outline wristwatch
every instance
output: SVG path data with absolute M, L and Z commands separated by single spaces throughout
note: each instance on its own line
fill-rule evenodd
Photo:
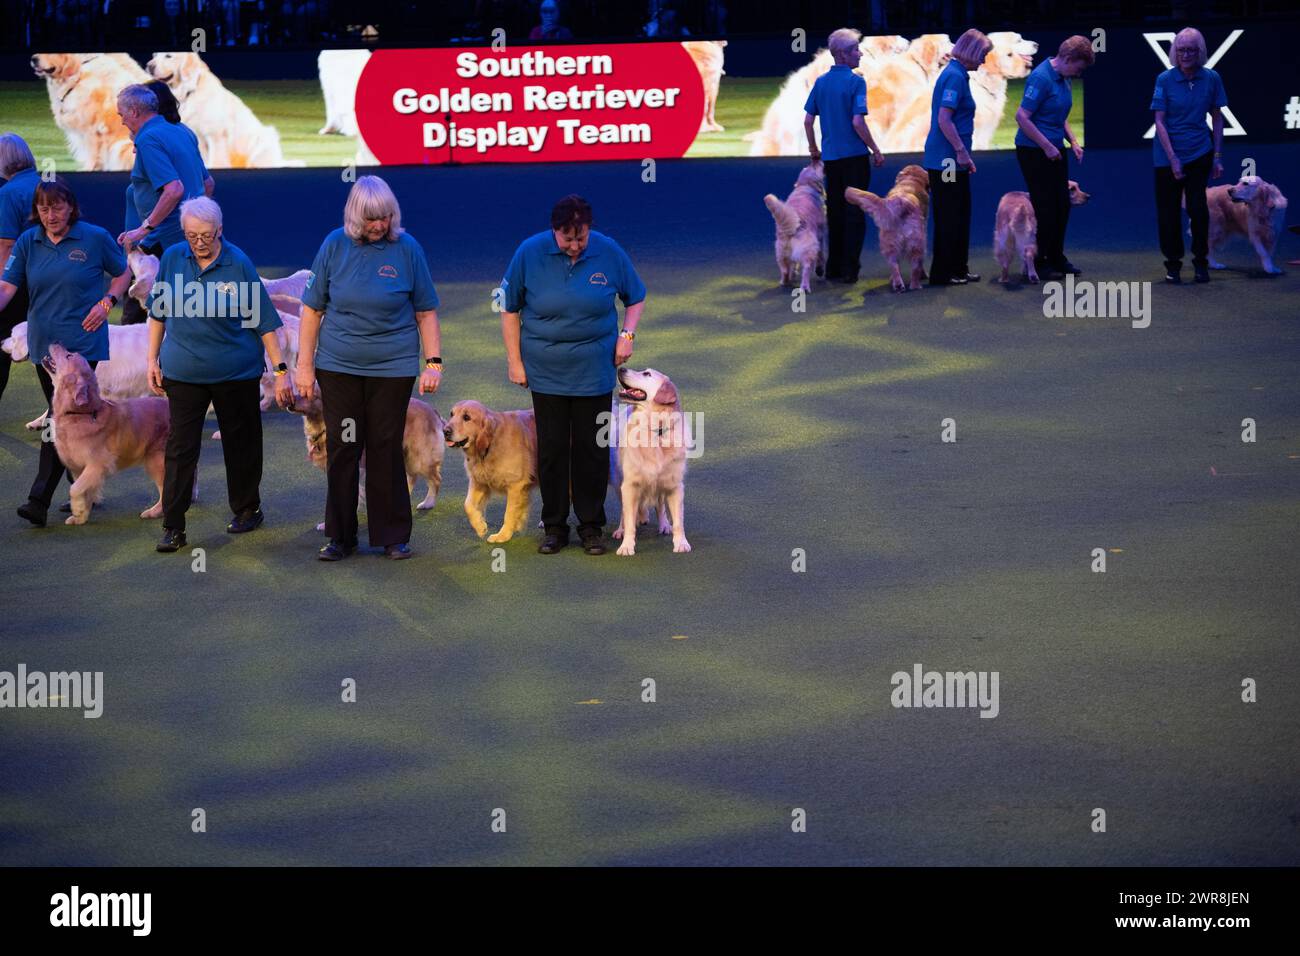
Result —
M 287 363 L 281 362 L 273 369 L 275 376 L 281 376 L 287 374 L 288 370 Z
M 432 356 L 425 359 L 425 369 L 435 369 L 441 372 L 442 370 L 442 360 L 440 356 Z
M 620 337 L 626 338 L 630 342 L 635 339 L 635 334 L 632 330 L 624 329 L 619 333 Z

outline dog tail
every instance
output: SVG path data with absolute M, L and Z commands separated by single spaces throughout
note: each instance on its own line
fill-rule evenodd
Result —
M 852 187 L 846 187 L 844 197 L 847 201 L 858 206 L 880 226 L 880 218 L 887 210 L 884 199 L 873 193 Z
M 779 231 L 786 233 L 792 233 L 799 228 L 799 218 L 796 212 L 788 207 L 785 203 L 772 194 L 767 194 L 764 198 L 764 202 L 776 222 Z

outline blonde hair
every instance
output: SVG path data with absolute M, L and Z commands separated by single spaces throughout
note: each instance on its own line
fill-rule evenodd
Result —
M 1170 60 L 1174 67 L 1178 66 L 1178 60 L 1176 50 L 1180 39 L 1186 37 L 1194 40 L 1198 51 L 1197 66 L 1203 66 L 1208 58 L 1208 52 L 1205 40 L 1200 31 L 1194 28 L 1187 27 L 1177 33 L 1170 46 Z
M 1091 42 L 1088 38 L 1078 35 L 1074 35 L 1063 41 L 1059 46 L 1057 56 L 1062 59 L 1092 65 L 1095 61 L 1095 53 Z
M 346 234 L 355 241 L 364 241 L 364 228 L 367 219 L 378 219 L 391 216 L 387 240 L 394 241 L 403 234 L 400 209 L 397 199 L 385 180 L 377 176 L 367 175 L 359 178 L 351 189 L 345 206 L 343 226 Z
M 0 176 L 8 178 L 25 169 L 35 167 L 35 159 L 30 148 L 23 138 L 16 133 L 10 132 L 0 135 Z
M 973 62 L 977 64 L 981 63 L 993 45 L 991 40 L 980 30 L 972 28 L 964 32 L 955 43 L 951 52 L 952 57 L 961 61 Z
M 858 30 L 850 28 L 841 28 L 832 32 L 828 38 L 828 48 L 833 56 L 837 56 L 859 45 L 862 35 Z
M 186 219 L 194 219 L 209 224 L 215 229 L 221 228 L 223 223 L 223 217 L 221 209 L 217 202 L 206 196 L 192 198 L 181 203 L 179 210 L 179 217 L 182 223 Z

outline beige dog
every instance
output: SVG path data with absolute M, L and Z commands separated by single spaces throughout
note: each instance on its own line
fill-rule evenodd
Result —
M 920 132 L 920 142 L 916 142 L 916 132 L 904 132 L 904 124 L 900 122 L 912 104 L 919 102 L 927 106 L 935 80 L 950 58 L 953 43 L 947 34 L 925 34 L 911 41 L 904 55 L 892 57 L 881 64 L 873 82 L 868 82 L 868 104 L 872 129 L 878 144 L 885 151 L 919 151 L 924 146 L 924 132 Z
M 1011 191 L 1002 197 L 997 208 L 993 244 L 995 256 L 1002 269 L 998 282 L 1008 283 L 1011 264 L 1017 257 L 1023 262 L 1025 279 L 1032 283 L 1039 283 L 1039 277 L 1036 271 L 1035 260 L 1038 254 L 1036 237 L 1037 223 L 1029 193 L 1024 191 Z M 1069 181 L 1068 185 L 1071 206 L 1085 205 L 1091 195 L 1082 191 L 1077 182 Z
M 979 68 L 970 74 L 970 89 L 976 105 L 971 148 L 978 150 L 991 149 L 994 135 L 1006 109 L 1008 79 L 1024 78 L 1030 74 L 1038 47 L 1037 42 L 1025 39 L 1017 32 L 995 32 L 987 35 L 994 45 Z
M 1209 266 L 1214 269 L 1226 269 L 1225 265 L 1216 259 L 1216 254 L 1234 234 L 1247 237 L 1259 258 L 1263 272 L 1270 275 L 1284 274 L 1274 265 L 1272 257 L 1289 202 L 1277 187 L 1256 177 L 1243 177 L 1237 184 L 1217 186 L 1207 189 L 1207 201 L 1209 208 Z
M 461 448 L 465 454 L 465 468 L 469 484 L 464 506 L 468 519 L 479 537 L 494 543 L 505 542 L 524 529 L 531 501 L 531 494 L 538 482 L 538 457 L 536 424 L 533 410 L 497 412 L 475 401 L 464 401 L 455 405 L 443 430 L 446 446 Z M 507 495 L 504 519 L 499 531 L 489 536 L 483 509 L 493 492 Z
M 623 556 L 635 555 L 637 525 L 651 507 L 656 507 L 660 534 L 667 533 L 670 519 L 674 553 L 690 552 L 691 548 L 684 531 L 684 498 L 688 437 L 679 394 L 668 376 L 653 369 L 637 370 L 619 368 L 617 399 L 632 408 L 630 414 L 618 416 L 617 458 L 621 506 L 621 526 L 613 534 L 622 541 L 616 553 Z
M 146 65 L 152 77 L 166 82 L 177 100 L 182 121 L 197 135 L 208 168 L 258 168 L 303 165 L 284 160 L 277 128 L 260 122 L 249 107 L 236 95 L 230 92 L 195 52 L 158 52 Z
M 55 123 L 64 133 L 69 151 L 81 170 L 130 170 L 135 157 L 131 136 L 116 110 L 117 95 L 127 85 L 149 81 L 150 77 L 126 54 L 85 53 L 81 54 L 35 54 L 30 61 L 35 74 L 45 80 Z
M 716 103 L 720 88 L 720 80 L 724 72 L 724 48 L 727 44 L 726 40 L 714 41 L 682 41 L 683 47 L 691 57 L 700 74 L 704 88 L 704 108 L 699 132 L 719 132 L 725 129 L 716 119 Z
M 444 424 L 437 409 L 413 397 L 408 404 L 403 437 L 404 464 L 409 490 L 413 493 L 418 480 L 423 478 L 427 485 L 425 498 L 416 506 L 417 510 L 434 509 L 441 482 L 441 470 L 445 454 L 442 433 Z M 289 410 L 302 416 L 308 461 L 324 472 L 328 464 L 325 419 L 318 385 L 310 399 L 298 398 Z M 361 461 L 361 497 L 364 502 L 365 470 L 364 452 Z M 318 531 L 325 530 L 322 522 L 316 526 Z
M 862 208 L 875 224 L 879 233 L 880 252 L 891 266 L 891 286 L 896 291 L 919 290 L 925 275 L 923 264 L 926 246 L 926 228 L 929 199 L 929 177 L 925 170 L 915 165 L 907 165 L 898 173 L 894 185 L 885 197 L 851 187 L 845 190 L 846 200 Z M 910 285 L 905 283 L 899 265 L 900 259 L 910 264 Z
M 827 250 L 826 204 L 823 165 L 815 161 L 801 171 L 791 193 L 784 202 L 772 194 L 765 195 L 764 201 L 775 221 L 776 229 L 775 252 L 783 286 L 793 286 L 797 272 L 801 273 L 800 286 L 806 292 L 811 291 L 812 276 L 824 274 Z
M 50 346 L 46 367 L 55 385 L 52 407 L 54 418 L 54 443 L 60 459 L 76 478 L 70 492 L 72 512 L 65 522 L 72 525 L 84 524 L 108 477 L 118 471 L 141 464 L 158 489 L 159 500 L 140 514 L 141 519 L 161 517 L 165 450 L 169 429 L 168 403 L 165 398 L 151 397 L 112 402 L 100 398 L 98 383 L 86 359 L 56 343 Z

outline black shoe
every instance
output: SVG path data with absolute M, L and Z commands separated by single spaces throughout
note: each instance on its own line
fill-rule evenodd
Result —
M 339 561 L 355 552 L 356 545 L 346 546 L 336 540 L 332 540 L 318 550 L 318 559 L 325 561 Z
M 30 500 L 17 508 L 17 514 L 37 527 L 45 527 L 47 518 L 47 507 L 34 499 Z
M 838 276 L 830 281 L 848 285 L 855 285 L 859 280 L 859 276 L 856 274 Z
M 600 534 L 593 534 L 582 537 L 582 546 L 586 554 L 591 555 L 600 555 L 606 553 L 606 547 Z
M 262 510 L 258 509 L 253 511 L 245 511 L 235 516 L 226 529 L 228 533 L 237 534 L 249 532 L 261 526 L 265 520 Z
M 977 283 L 981 280 L 981 276 L 978 274 L 968 272 L 964 277 L 964 281 L 968 283 Z
M 952 278 L 936 280 L 933 277 L 929 282 L 930 287 L 941 286 L 955 286 L 967 284 L 968 280 L 964 278 L 950 277 Z
M 538 549 L 538 553 L 545 554 L 554 554 L 568 545 L 568 537 L 552 534 L 547 534 Z
M 396 544 L 385 546 L 384 551 L 386 557 L 393 560 L 409 559 L 413 553 L 407 543 L 403 543 Z
M 1060 262 L 1052 267 L 1054 271 L 1060 272 L 1064 275 L 1073 275 L 1077 276 L 1082 274 L 1082 270 L 1075 266 L 1067 259 Z
M 167 553 L 175 552 L 187 544 L 186 536 L 183 530 L 164 528 L 163 534 L 156 547 L 156 552 Z
M 1197 283 L 1206 283 L 1210 282 L 1210 277 L 1208 267 L 1204 266 L 1197 266 L 1194 270 L 1194 281 Z
M 1167 272 L 1165 279 L 1165 283 L 1177 285 L 1182 283 L 1180 272 Z

